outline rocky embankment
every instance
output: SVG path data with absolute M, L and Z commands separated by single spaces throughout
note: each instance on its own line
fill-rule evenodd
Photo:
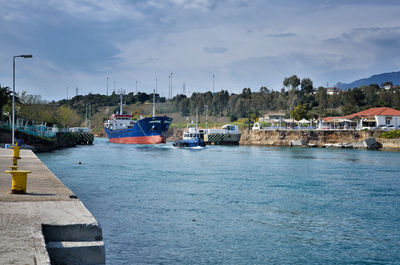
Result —
M 377 143 L 373 145 L 375 149 L 390 150 L 396 150 L 400 151 L 400 139 L 387 139 L 379 138 L 379 132 L 373 131 L 306 131 L 284 130 L 278 130 L 268 131 L 261 130 L 257 131 L 246 131 L 242 132 L 240 143 L 242 145 L 255 145 L 278 146 L 292 146 L 327 147 L 352 148 L 366 148 L 366 142 L 374 142 L 370 139 L 375 139 Z

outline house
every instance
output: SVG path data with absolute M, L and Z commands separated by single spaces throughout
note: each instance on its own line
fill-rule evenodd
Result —
M 275 113 L 269 113 L 264 115 L 264 117 L 262 117 L 261 116 L 260 121 L 271 122 L 275 121 L 279 120 L 278 121 L 284 118 L 286 114 L 285 113 L 281 113 L 277 112 Z
M 335 87 L 328 87 L 327 90 L 327 94 L 330 95 L 336 95 L 340 93 L 340 89 Z
M 384 88 L 382 89 L 389 90 L 392 88 L 392 84 L 388 83 L 390 84 L 386 84 L 382 87 Z
M 318 127 L 321 129 L 380 129 L 393 129 L 400 128 L 400 111 L 391 108 L 385 107 L 378 107 L 369 109 L 356 113 L 340 117 L 326 117 L 322 119 L 322 124 Z

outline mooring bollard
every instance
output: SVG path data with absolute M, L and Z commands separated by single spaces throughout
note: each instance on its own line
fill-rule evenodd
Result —
M 21 170 L 11 170 L 7 171 L 4 172 L 8 173 L 11 173 L 12 175 L 12 187 L 11 192 L 15 194 L 24 194 L 26 193 L 27 181 L 27 175 L 32 172 L 31 171 Z
M 13 148 L 13 158 L 18 159 L 20 159 L 20 147 L 17 145 L 15 145 L 11 148 Z
M 14 158 L 12 158 L 13 164 L 12 162 L 13 166 L 17 166 L 17 163 L 18 159 Z

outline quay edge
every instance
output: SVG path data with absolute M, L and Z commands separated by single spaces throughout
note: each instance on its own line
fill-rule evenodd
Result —
M 11 164 L 12 150 L 8 149 L 0 149 L 0 261 L 4 264 L 105 264 L 105 248 L 102 239 L 102 230 L 96 219 L 76 196 L 48 169 L 31 150 L 21 150 L 21 159 L 17 162 L 20 169 L 33 171 L 28 177 L 27 193 L 23 195 L 11 194 L 11 176 L 5 172 Z
M 379 138 L 379 131 L 364 131 L 350 130 L 346 131 L 332 130 L 255 130 L 250 131 L 246 130 L 241 133 L 240 145 L 252 145 L 275 146 L 289 146 L 296 141 L 300 141 L 305 144 L 302 146 L 315 147 L 336 147 L 345 148 L 345 146 L 351 146 L 365 148 L 362 143 L 369 138 L 375 138 L 377 143 L 379 144 L 379 150 L 396 151 L 400 151 L 400 139 L 387 139 Z

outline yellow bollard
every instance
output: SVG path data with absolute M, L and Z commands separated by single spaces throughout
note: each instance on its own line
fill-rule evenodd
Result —
M 20 147 L 16 145 L 12 147 L 13 149 L 13 158 L 18 159 L 20 159 Z
M 17 163 L 18 159 L 16 158 L 12 158 L 13 164 L 13 166 L 17 166 Z
M 14 171 L 18 169 L 18 166 L 14 165 L 8 167 L 12 169 L 10 170 L 13 170 Z
M 7 171 L 4 172 L 8 173 L 11 173 L 12 175 L 12 188 L 11 192 L 15 194 L 24 194 L 26 193 L 27 181 L 27 175 L 32 172 L 31 171 L 19 170 L 11 170 Z

